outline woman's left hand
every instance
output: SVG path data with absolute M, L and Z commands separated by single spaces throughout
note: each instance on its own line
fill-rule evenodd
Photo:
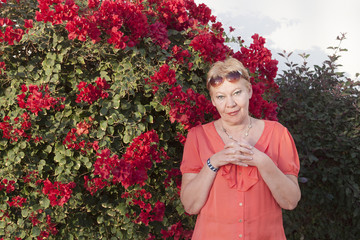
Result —
M 247 158 L 239 160 L 234 164 L 236 164 L 240 163 L 249 165 L 250 166 L 254 166 L 258 168 L 265 162 L 269 160 L 271 160 L 268 155 L 254 147 L 252 147 L 248 148 L 252 151 L 241 152 L 242 155 L 250 157 L 250 159 Z M 239 145 L 240 146 L 250 146 L 248 143 L 244 142 L 240 142 Z

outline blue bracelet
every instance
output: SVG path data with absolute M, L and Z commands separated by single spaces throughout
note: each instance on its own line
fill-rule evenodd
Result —
M 207 164 L 210 169 L 214 172 L 217 172 L 218 170 L 218 168 L 215 168 L 210 162 L 210 157 L 207 161 Z

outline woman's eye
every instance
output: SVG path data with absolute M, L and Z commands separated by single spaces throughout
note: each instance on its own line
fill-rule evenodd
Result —
M 222 95 L 215 97 L 219 100 L 225 99 L 224 98 L 224 96 L 220 96 Z
M 241 92 L 240 90 L 235 92 L 234 91 L 234 95 L 238 95 L 242 93 Z

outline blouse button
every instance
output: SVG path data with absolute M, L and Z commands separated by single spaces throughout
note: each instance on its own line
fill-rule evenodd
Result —
M 243 203 L 239 203 L 239 206 L 242 207 L 243 205 Z
M 240 233 L 239 238 L 242 238 L 242 234 L 241 235 Z
M 239 222 L 242 223 L 242 219 L 240 219 Z

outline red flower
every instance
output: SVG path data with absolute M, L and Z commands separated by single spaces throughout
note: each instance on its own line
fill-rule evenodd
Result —
M 88 7 L 91 8 L 97 8 L 100 2 L 100 0 L 88 0 Z
M 188 89 L 185 94 L 182 90 L 182 86 L 177 86 L 170 89 L 170 91 L 161 102 L 162 105 L 168 105 L 170 108 L 169 114 L 170 116 L 170 121 L 173 122 L 177 121 L 183 125 L 186 130 L 192 127 L 205 122 L 205 116 L 208 114 L 212 115 L 214 119 L 218 118 L 218 114 L 215 108 L 211 103 L 204 95 L 196 93 L 192 89 Z
M 91 123 L 87 123 L 84 119 L 84 121 L 77 124 L 77 127 L 76 132 L 78 135 L 87 134 L 89 133 L 89 128 L 91 127 Z
M 162 236 L 163 234 L 163 239 L 167 239 L 168 238 L 173 237 L 174 240 L 185 239 L 191 239 L 192 233 L 192 231 L 188 231 L 183 229 L 182 224 L 183 223 L 179 222 L 175 224 L 174 224 L 167 229 L 169 230 L 161 230 Z
M 48 196 L 51 206 L 63 206 L 70 198 L 72 193 L 72 189 L 77 185 L 73 182 L 71 182 L 67 184 L 62 184 L 61 182 L 57 182 L 51 183 L 48 179 L 44 181 L 43 180 L 44 187 L 43 185 L 42 193 L 43 193 Z
M 104 91 L 110 88 L 110 85 L 107 84 L 106 80 L 99 77 L 95 82 L 96 82 L 96 86 L 92 85 L 93 84 L 88 84 L 85 82 L 80 82 L 77 86 L 80 92 L 77 96 L 76 102 L 79 103 L 82 101 L 86 102 L 89 104 L 91 104 L 101 98 L 103 99 L 108 97 L 108 93 Z
M 229 47 L 225 45 L 225 40 L 222 36 L 222 34 L 217 34 L 217 35 L 212 32 L 203 32 L 198 35 L 191 41 L 190 46 L 194 48 L 194 50 L 200 52 L 200 56 L 207 62 L 212 63 L 221 60 L 225 60 L 226 56 L 232 53 L 232 51 Z
M 1 183 L 0 184 L 0 190 L 4 188 L 6 188 L 6 193 L 9 193 L 14 191 L 15 189 L 15 185 L 14 187 L 15 181 L 11 180 L 10 181 L 6 179 L 3 179 Z
M 171 42 L 168 38 L 167 29 L 165 24 L 161 22 L 157 21 L 154 24 L 150 25 L 149 30 L 149 35 L 152 39 L 154 43 L 160 46 L 161 46 L 162 49 L 167 49 L 169 46 Z
M 109 186 L 109 183 L 103 179 L 101 178 L 97 178 L 89 179 L 89 177 L 88 176 L 84 176 L 85 183 L 84 184 L 85 189 L 87 189 L 89 191 L 91 195 L 93 195 L 99 190 L 107 186 Z
M 149 78 L 152 80 L 150 82 L 148 79 L 144 80 L 148 83 L 153 83 L 157 85 L 161 85 L 159 84 L 165 83 L 171 86 L 172 84 L 173 86 L 176 82 L 176 74 L 174 70 L 170 69 L 169 65 L 165 64 L 161 66 L 158 72 L 155 72 L 155 74 Z M 156 89 L 154 89 L 154 93 L 156 93 Z
M 26 204 L 27 199 L 19 196 L 14 196 L 16 197 L 12 197 L 12 201 L 7 201 L 7 202 L 11 208 L 12 206 L 15 207 L 22 207 L 25 202 Z
M 172 57 L 169 59 L 173 59 L 177 60 L 174 62 L 177 64 L 184 64 L 184 63 L 187 59 L 191 57 L 191 55 L 188 50 L 184 50 L 180 47 L 176 45 L 172 48 Z
M 24 27 L 27 28 L 33 28 L 33 20 L 32 19 L 26 20 L 28 19 L 25 19 L 25 23 Z
M 39 112 L 43 110 L 43 109 L 47 109 L 48 110 L 52 108 L 57 110 L 61 110 L 65 107 L 63 105 L 57 106 L 59 103 L 65 100 L 64 98 L 58 98 L 56 99 L 50 96 L 48 86 L 43 87 L 42 85 L 39 89 L 39 87 L 35 85 L 29 85 L 29 89 L 24 85 L 22 85 L 21 88 L 22 94 L 18 95 L 17 94 L 17 99 L 19 107 L 22 108 L 26 109 L 33 113 L 37 116 Z M 29 93 L 27 95 L 27 89 Z

